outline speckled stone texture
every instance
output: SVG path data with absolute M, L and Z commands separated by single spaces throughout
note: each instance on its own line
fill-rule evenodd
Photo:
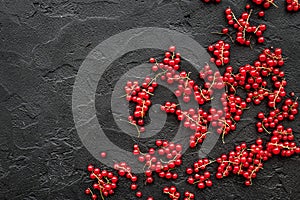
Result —
M 0 0 L 0 6 L 0 175 L 0 200 L 11 200 L 63 200 L 90 199 L 82 193 L 90 184 L 86 168 L 89 163 L 101 166 L 99 162 L 93 158 L 82 144 L 76 132 L 74 125 L 71 106 L 72 88 L 76 74 L 82 62 L 90 51 L 102 41 L 113 35 L 132 28 L 151 26 L 167 28 L 189 35 L 205 47 L 222 37 L 210 33 L 219 30 L 226 25 L 223 12 L 228 5 L 238 14 L 244 10 L 246 0 L 225 0 L 219 5 L 211 4 L 207 5 L 198 0 L 31 0 Z M 179 179 L 172 183 L 156 178 L 154 186 L 141 186 L 145 198 L 151 194 L 158 200 L 167 199 L 161 192 L 163 186 L 175 184 L 182 192 L 186 189 L 196 192 L 197 200 L 214 199 L 222 200 L 247 199 L 251 200 L 262 199 L 270 200 L 283 199 L 300 199 L 300 160 L 298 155 L 288 158 L 275 157 L 268 161 L 250 188 L 244 187 L 242 178 L 234 176 L 215 182 L 213 187 L 200 191 L 185 183 L 184 167 L 197 159 L 197 152 L 189 151 L 184 156 L 184 166 L 179 169 Z M 300 13 L 291 14 L 286 12 L 284 2 L 278 0 L 279 9 L 273 8 L 266 11 L 266 17 L 260 19 L 254 18 L 254 23 L 265 22 L 268 28 L 265 33 L 266 41 L 265 45 L 256 45 L 254 49 L 233 45 L 231 59 L 231 64 L 236 67 L 253 61 L 264 47 L 282 47 L 284 55 L 288 58 L 284 67 L 288 83 L 287 91 L 294 90 L 299 97 L 300 57 Z M 99 122 L 108 136 L 113 133 L 124 140 L 116 139 L 114 142 L 129 150 L 134 142 L 134 138 L 127 137 L 108 120 L 112 118 L 109 99 L 112 91 L 113 85 L 120 76 L 134 66 L 146 61 L 152 55 L 158 55 L 158 51 L 133 52 L 117 60 L 106 73 L 107 77 L 99 82 L 97 96 L 97 106 Z M 232 149 L 233 145 L 242 141 L 253 142 L 258 136 L 255 130 L 255 113 L 250 110 L 244 115 L 244 119 L 238 126 L 238 130 L 226 138 L 227 143 L 223 145 L 220 141 L 215 147 L 210 156 L 215 157 Z M 133 192 L 129 190 L 129 182 L 121 178 L 115 195 L 105 199 L 128 200 L 136 199 Z M 171 135 L 178 124 L 170 116 L 164 131 Z M 297 143 L 300 139 L 299 114 L 294 122 L 288 125 L 294 128 Z M 253 111 L 265 110 L 264 105 L 259 108 L 253 108 Z M 154 143 L 154 137 L 145 141 L 149 144 Z M 255 6 L 255 13 L 260 10 Z

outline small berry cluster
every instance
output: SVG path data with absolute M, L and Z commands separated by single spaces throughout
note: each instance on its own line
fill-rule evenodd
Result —
M 256 70 L 261 73 L 262 76 L 266 77 L 270 75 L 272 73 L 279 76 L 279 77 L 283 77 L 284 76 L 284 72 L 279 71 L 279 69 L 275 69 L 284 65 L 284 60 L 282 55 L 282 51 L 280 48 L 276 48 L 272 53 L 270 49 L 266 48 L 259 56 L 257 61 L 255 61 L 254 65 Z
M 214 72 L 208 64 L 206 64 L 203 69 L 199 73 L 199 78 L 204 80 L 205 82 L 202 87 L 198 85 L 195 85 L 194 88 L 194 96 L 199 105 L 202 105 L 208 102 L 213 98 L 210 97 L 214 94 L 214 90 L 219 90 L 223 89 L 225 85 L 224 84 L 222 80 L 222 77 L 219 71 L 218 70 Z
M 88 170 L 90 173 L 90 177 L 91 179 L 96 181 L 93 185 L 93 189 L 97 191 L 98 190 L 102 199 L 105 199 L 103 198 L 114 194 L 114 189 L 118 188 L 117 187 L 118 177 L 113 174 L 113 173 L 106 170 L 102 170 L 102 171 L 98 168 L 94 168 L 93 164 L 88 166 Z M 93 192 L 90 188 L 89 188 L 85 190 L 85 192 L 87 195 L 91 195 L 91 198 L 94 200 L 98 199 L 98 195 Z
M 271 8 L 269 7 L 272 5 L 276 7 L 278 7 L 274 2 L 276 1 L 273 0 L 252 0 L 252 2 L 258 5 L 262 5 L 264 8 L 265 9 Z
M 269 134 L 271 134 L 271 132 L 267 130 L 268 128 L 273 129 L 277 128 L 281 129 L 279 133 L 290 133 L 292 129 L 287 129 L 290 130 L 286 132 L 282 132 L 283 126 L 279 123 L 286 119 L 290 120 L 291 121 L 295 120 L 295 115 L 298 114 L 298 104 L 297 100 L 293 102 L 291 98 L 289 98 L 284 101 L 284 103 L 281 108 L 277 108 L 270 111 L 270 112 L 266 117 L 263 112 L 258 113 L 258 118 L 262 120 L 260 121 L 256 124 L 257 130 L 260 133 L 265 132 Z
M 265 150 L 263 150 L 263 142 L 261 139 L 257 139 L 255 144 L 251 145 L 250 149 L 247 149 L 247 144 L 243 143 L 235 147 L 235 151 L 231 151 L 228 155 L 224 154 L 216 160 L 219 165 L 217 169 L 216 177 L 219 179 L 229 176 L 230 173 L 243 176 L 246 180 L 245 181 L 245 186 L 250 186 L 252 183 L 252 179 L 256 177 L 258 172 L 263 166 L 263 162 L 269 159 L 272 154 Z
M 131 82 L 133 81 L 128 81 L 125 87 L 127 101 L 135 103 L 135 108 L 133 114 L 128 117 L 129 122 L 137 127 L 139 133 L 141 133 L 145 131 L 144 126 L 143 128 L 144 122 L 144 117 L 145 117 L 150 105 L 151 105 L 150 97 L 154 91 L 157 86 L 157 84 L 153 83 L 149 84 L 149 83 L 151 79 L 148 77 L 146 77 L 141 87 L 137 81 Z M 142 127 L 138 129 L 137 125 Z
M 130 189 L 133 191 L 136 191 L 138 189 L 137 180 L 138 182 L 138 177 L 131 172 L 131 167 L 126 164 L 128 163 L 124 162 L 120 162 L 122 163 L 116 163 L 114 164 L 114 168 L 117 172 L 118 170 L 118 175 L 122 177 L 125 177 L 131 181 Z M 138 191 L 135 193 L 136 197 L 141 198 L 143 195 L 141 191 Z M 151 199 L 150 196 L 149 198 Z
M 286 96 L 286 93 L 284 88 L 287 84 L 287 83 L 284 77 L 285 76 L 284 72 L 279 69 L 284 63 L 284 61 L 282 55 L 282 51 L 279 47 L 273 51 L 272 53 L 270 49 L 264 49 L 263 53 L 259 55 L 259 60 L 254 63 L 254 66 L 257 74 L 256 81 L 257 83 L 257 78 L 261 78 L 267 76 L 272 75 L 271 79 L 273 83 L 274 89 L 273 91 L 269 91 L 264 88 L 266 84 L 263 80 L 261 83 L 262 83 L 260 87 L 258 85 L 258 93 L 257 95 L 253 93 L 253 97 L 252 98 L 259 95 L 259 96 L 263 96 L 268 94 L 268 104 L 270 108 L 275 108 L 276 104 L 280 103 L 282 99 Z M 258 97 L 258 99 L 262 100 L 263 98 L 262 97 Z M 254 102 L 255 104 L 255 99 Z
M 180 193 L 178 192 L 176 187 L 174 186 L 170 186 L 172 187 L 164 187 L 163 189 L 163 193 L 168 195 L 170 199 L 174 200 L 178 200 L 180 197 Z
M 126 95 L 126 100 L 130 102 L 135 104 L 135 108 L 132 115 L 128 116 L 129 123 L 135 126 L 138 132 L 138 136 L 145 131 L 144 122 L 145 124 L 144 118 L 147 114 L 149 107 L 152 103 L 151 101 L 151 97 L 155 91 L 158 85 L 156 81 L 158 77 L 162 80 L 166 80 L 170 84 L 177 80 L 180 84 L 178 87 L 180 92 L 179 96 L 183 94 L 183 100 L 187 102 L 189 101 L 190 89 L 189 85 L 185 84 L 189 79 L 186 73 L 182 72 L 179 77 L 179 75 L 175 75 L 175 73 L 179 68 L 179 64 L 181 60 L 179 53 L 175 53 L 175 47 L 171 46 L 167 52 L 165 52 L 165 56 L 162 63 L 158 63 L 155 58 L 150 58 L 149 62 L 154 64 L 152 67 L 152 71 L 155 72 L 161 71 L 154 78 L 146 77 L 141 86 L 138 81 L 128 81 L 124 88 Z
M 177 84 L 177 88 L 174 92 L 177 97 L 182 97 L 184 102 L 188 103 L 191 99 L 191 95 L 193 94 L 193 87 L 195 83 L 189 76 L 190 73 L 184 72 L 186 71 L 181 71 L 180 74 L 176 73 L 180 68 L 181 57 L 179 53 L 175 53 L 175 46 L 170 46 L 169 51 L 165 53 L 165 57 L 161 63 L 157 63 L 152 67 L 152 71 L 155 72 L 159 72 L 152 80 L 156 80 L 159 76 L 162 81 L 166 81 L 169 84 Z M 153 58 L 149 60 L 152 61 L 150 60 L 155 60 L 157 59 Z
M 216 120 L 212 122 L 212 126 L 218 126 L 217 132 L 222 135 L 222 140 L 224 144 L 224 136 L 228 134 L 232 131 L 236 130 L 236 123 L 240 121 L 241 117 L 244 112 L 245 109 L 247 109 L 247 104 L 241 97 L 236 94 L 231 94 L 223 93 L 221 99 L 221 101 L 224 107 L 224 112 L 225 114 L 222 113 L 222 110 L 218 111 L 214 111 L 213 116 L 214 114 Z M 219 113 L 216 117 L 216 112 Z M 222 115 L 226 115 L 223 118 Z
M 122 162 L 120 163 L 116 163 L 114 164 L 114 168 L 118 173 L 118 175 L 122 177 L 126 177 L 127 179 L 131 180 L 132 183 L 130 187 L 133 191 L 137 189 L 138 187 L 139 186 L 135 183 L 138 181 L 138 177 L 136 175 L 132 174 L 131 169 L 132 168 L 125 163 L 126 162 Z
M 156 140 L 156 146 L 159 148 L 156 152 L 154 148 L 149 149 L 148 153 L 145 154 L 141 152 L 138 145 L 134 145 L 134 146 L 133 154 L 139 157 L 138 158 L 139 162 L 144 163 L 145 163 L 145 168 L 148 168 L 145 170 L 146 182 L 146 183 L 151 184 L 154 180 L 153 176 L 153 172 L 157 173 L 160 178 L 170 179 L 174 180 L 178 178 L 178 174 L 175 172 L 171 172 L 171 170 L 175 170 L 174 169 L 182 164 L 181 156 L 182 146 L 179 144 L 175 144 L 171 142 L 159 140 Z
M 223 66 L 229 63 L 230 49 L 230 44 L 226 43 L 225 43 L 222 39 L 215 44 L 208 47 L 208 51 L 213 52 L 215 59 L 212 59 L 212 60 L 218 67 Z
M 287 5 L 286 7 L 288 11 L 294 11 L 296 12 L 300 10 L 300 5 L 299 0 L 286 0 Z
M 300 10 L 300 7 L 299 0 L 286 0 L 286 6 L 287 10 L 292 12 L 292 11 L 296 12 Z M 279 7 L 275 4 L 275 0 L 252 0 L 252 2 L 258 5 L 262 5 L 264 9 L 268 9 L 272 5 L 277 8 Z M 264 15 L 264 11 L 261 11 L 257 14 L 261 17 L 265 16 Z
M 209 161 L 206 157 L 205 159 L 201 159 L 194 163 L 193 168 L 188 168 L 187 167 L 186 172 L 188 175 L 192 175 L 194 172 L 194 175 L 189 177 L 186 181 L 190 184 L 197 184 L 197 186 L 199 189 L 203 189 L 206 187 L 211 187 L 213 184 L 211 180 L 210 179 L 211 175 L 209 171 L 206 170 L 206 167 L 215 161 Z M 202 173 L 202 174 L 200 173 L 201 171 Z
M 207 121 L 208 114 L 201 109 L 201 108 L 196 110 L 191 108 L 187 111 L 183 111 L 177 108 L 174 112 L 169 112 L 165 109 L 163 110 L 169 113 L 174 113 L 176 114 L 179 121 L 183 121 L 184 119 L 184 127 L 187 128 L 192 129 L 190 130 L 195 131 L 195 135 L 190 136 L 190 147 L 192 148 L 196 147 L 197 144 L 202 142 L 205 138 L 207 133 L 207 127 L 208 119 Z M 170 103 L 170 105 L 174 105 L 176 103 Z
M 285 157 L 289 157 L 296 153 L 297 154 L 299 154 L 300 152 L 300 147 L 297 147 L 295 142 L 294 141 L 294 136 L 291 128 L 284 130 L 284 126 L 280 125 L 272 132 L 272 136 L 270 140 L 267 144 L 267 150 L 275 155 L 281 154 L 280 155 Z
M 284 102 L 281 108 L 277 108 L 273 110 L 272 109 L 267 117 L 262 112 L 258 113 L 258 117 L 261 121 L 256 124 L 257 129 L 259 133 L 265 132 L 271 135 L 271 139 L 267 142 L 267 150 L 275 155 L 279 155 L 288 157 L 296 153 L 300 153 L 300 148 L 296 146 L 294 139 L 295 139 L 292 128 L 286 128 L 281 124 L 280 124 L 283 120 L 287 119 L 291 121 L 295 120 L 295 115 L 298 114 L 298 109 L 299 105 L 297 101 L 293 101 L 291 98 L 287 98 Z
M 184 71 L 183 71 L 178 75 L 175 74 L 174 77 L 169 78 L 172 80 L 178 81 L 177 91 L 176 89 L 175 91 L 175 95 L 178 97 L 182 97 L 184 102 L 189 103 L 191 99 L 191 96 L 193 92 L 194 81 L 189 78 L 189 74 L 188 74 Z M 167 82 L 170 84 L 170 81 Z
M 184 200 L 194 200 L 195 199 L 195 195 L 192 193 L 188 191 L 187 190 L 184 194 L 185 198 L 184 196 Z
M 167 102 L 164 103 L 166 104 L 161 106 L 161 110 L 166 112 L 167 113 L 175 113 L 176 109 L 177 106 L 179 106 L 175 103 Z
M 250 10 L 248 14 L 248 12 L 243 12 L 238 20 L 233 13 L 233 11 L 229 8 L 228 7 L 225 11 L 227 22 L 229 25 L 233 26 L 234 29 L 236 29 L 236 41 L 240 44 L 248 46 L 252 45 L 250 40 L 252 34 L 253 35 L 257 37 L 257 42 L 260 43 L 264 43 L 265 40 L 263 36 L 263 32 L 267 29 L 265 24 L 261 24 L 257 26 L 252 26 L 249 22 L 250 17 L 252 12 L 252 10 Z M 251 36 L 247 38 L 249 34 Z
M 207 128 L 208 121 L 207 117 L 209 117 L 208 113 L 204 111 L 204 110 L 200 108 L 196 110 L 191 108 L 187 111 L 182 111 L 178 109 L 176 111 L 177 116 L 178 120 L 183 121 L 184 121 L 184 127 L 190 129 L 194 132 L 194 134 L 190 136 L 190 148 L 195 148 L 197 145 L 202 143 L 206 137 L 207 133 L 208 133 Z

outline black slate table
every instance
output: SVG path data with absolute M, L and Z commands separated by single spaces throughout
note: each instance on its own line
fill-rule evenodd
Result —
M 0 2 L 0 156 L 0 199 L 46 200 L 44 199 L 61 200 L 89 199 L 83 192 L 90 184 L 86 168 L 89 163 L 104 167 L 83 146 L 76 132 L 74 125 L 71 106 L 72 88 L 78 69 L 89 52 L 101 42 L 113 35 L 132 28 L 149 27 L 160 27 L 178 31 L 188 35 L 205 47 L 222 38 L 228 40 L 228 38 L 210 33 L 219 30 L 226 25 L 223 11 L 229 6 L 238 13 L 242 12 L 247 1 L 234 0 L 230 1 L 223 0 L 221 4 L 205 4 L 198 0 L 134 0 L 130 1 L 110 0 L 66 0 L 62 1 L 26 0 L 19 1 L 4 0 Z M 197 199 L 296 199 L 300 199 L 300 188 L 299 155 L 288 158 L 276 157 L 268 161 L 251 188 L 245 187 L 242 180 L 236 177 L 230 177 L 223 180 L 214 182 L 214 187 L 200 191 L 195 188 L 179 182 L 185 180 L 184 167 L 181 168 L 180 181 L 175 181 L 181 191 L 188 189 L 197 193 Z M 264 45 L 257 45 L 252 49 L 234 44 L 232 49 L 231 64 L 236 67 L 253 62 L 264 47 L 282 47 L 284 56 L 289 57 L 284 67 L 288 83 L 287 90 L 294 91 L 299 97 L 300 57 L 300 13 L 286 13 L 284 1 L 278 1 L 278 9 L 273 7 L 266 11 L 266 16 L 261 19 L 255 19 L 255 23 L 265 23 L 268 28 L 265 34 L 266 41 Z M 107 130 L 106 135 L 114 133 L 122 138 L 122 133 L 114 129 L 114 124 L 110 122 L 111 115 L 108 101 L 113 85 L 120 75 L 139 63 L 146 62 L 148 58 L 163 52 L 150 51 L 134 52 L 114 62 L 116 69 L 107 70 L 107 79 L 99 81 L 97 97 L 98 120 Z M 213 150 L 213 156 L 229 151 L 235 144 L 242 141 L 253 142 L 257 136 L 254 126 L 255 122 L 254 115 L 249 112 L 246 117 L 251 119 L 239 126 L 237 131 L 230 135 L 226 144 L 218 143 Z M 170 185 L 168 181 L 156 179 L 154 185 L 143 187 L 144 199 L 151 194 L 157 199 L 168 199 L 161 192 L 162 186 Z M 115 195 L 106 199 L 136 199 L 133 192 L 129 190 L 129 183 L 122 179 Z M 300 139 L 299 114 L 291 125 L 295 132 L 297 143 Z M 122 140 L 111 140 L 129 150 L 133 142 L 130 138 Z M 184 161 L 192 161 L 196 159 L 194 154 L 185 155 Z M 168 122 L 169 127 L 176 126 L 176 123 Z M 255 13 L 260 9 L 255 6 Z M 151 143 L 154 139 L 145 141 Z

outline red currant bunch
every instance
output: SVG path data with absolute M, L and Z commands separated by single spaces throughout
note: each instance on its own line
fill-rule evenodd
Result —
M 222 40 L 221 40 L 216 43 L 216 44 L 208 46 L 208 51 L 213 52 L 215 59 L 213 58 L 212 60 L 218 67 L 223 66 L 229 63 L 230 49 L 230 44 L 226 43 Z
M 262 5 L 265 9 L 267 9 L 272 5 L 276 7 L 278 7 L 274 2 L 274 0 L 252 0 L 252 2 L 258 5 Z
M 161 110 L 166 112 L 167 113 L 175 113 L 176 109 L 178 105 L 176 103 L 166 102 L 165 104 L 161 106 Z
M 287 134 L 293 132 L 289 128 L 288 131 L 283 131 L 283 127 L 280 123 L 284 120 L 287 119 L 291 121 L 295 120 L 295 115 L 298 114 L 298 105 L 299 105 L 297 101 L 298 100 L 294 101 L 290 98 L 289 98 L 285 100 L 283 105 L 279 108 L 274 109 L 270 111 L 269 115 L 265 115 L 263 112 L 258 113 L 258 118 L 262 120 L 256 124 L 257 129 L 259 133 L 265 132 L 270 134 L 272 133 L 266 129 L 270 128 L 272 129 L 276 128 L 281 130 L 276 134 L 280 133 L 284 133 Z M 291 137 L 293 137 L 292 134 Z
M 93 189 L 96 191 L 99 191 L 101 197 L 103 198 L 114 194 L 114 191 L 117 187 L 118 177 L 113 174 L 113 173 L 106 170 L 102 170 L 102 171 L 98 168 L 94 168 L 94 166 L 93 165 L 89 165 L 88 168 L 87 168 L 90 173 L 90 178 L 95 181 L 93 185 Z M 86 195 L 91 195 L 91 198 L 94 200 L 98 199 L 98 195 L 89 188 L 85 190 Z
M 194 174 L 188 178 L 187 181 L 190 184 L 197 184 L 197 186 L 199 189 L 203 189 L 206 187 L 210 187 L 212 186 L 212 182 L 210 179 L 211 175 L 209 171 L 206 170 L 206 166 L 207 166 L 214 162 L 215 161 L 210 161 L 207 159 L 201 159 L 194 163 L 193 168 L 188 168 L 187 167 L 186 172 L 189 176 L 190 175 Z M 203 173 L 200 173 L 201 172 Z
M 188 191 L 187 190 L 184 194 L 184 200 L 194 200 L 195 199 L 195 195 L 192 193 Z
M 206 64 L 203 69 L 199 72 L 199 78 L 205 80 L 204 87 L 205 88 L 211 93 L 212 91 L 208 90 L 213 88 L 216 89 L 223 89 L 224 87 L 224 85 L 222 83 L 222 77 L 219 71 L 218 70 L 214 71 L 211 68 L 208 64 Z
M 178 200 L 180 197 L 180 193 L 178 192 L 176 187 L 174 186 L 169 186 L 171 187 L 167 187 L 163 188 L 163 193 L 168 195 L 170 199 L 174 200 Z
M 153 183 L 154 179 L 153 176 L 153 172 L 157 173 L 160 178 L 170 179 L 174 180 L 178 178 L 178 174 L 174 171 L 170 171 L 183 164 L 182 163 L 181 155 L 182 147 L 180 144 L 176 144 L 171 142 L 159 140 L 157 140 L 155 145 L 159 148 L 156 152 L 154 148 L 149 149 L 148 153 L 142 153 L 139 149 L 138 145 L 134 145 L 134 154 L 138 156 L 138 158 L 139 162 L 144 163 L 145 163 L 145 169 L 146 183 Z
M 300 10 L 300 5 L 299 0 L 286 0 L 287 7 L 286 5 L 286 7 L 288 11 L 294 11 L 296 12 Z
M 191 148 L 195 148 L 197 144 L 201 144 L 204 140 L 205 139 L 208 132 L 207 131 L 208 120 L 207 119 L 209 116 L 207 112 L 200 108 L 196 110 L 191 108 L 187 111 L 182 111 L 178 109 L 177 108 L 176 113 L 178 120 L 183 121 L 184 121 L 184 127 L 187 128 L 192 129 L 190 130 L 194 131 L 194 135 L 190 136 L 190 146 Z
M 247 104 L 241 97 L 236 94 L 231 94 L 223 93 L 221 99 L 221 101 L 224 107 L 223 112 L 222 110 L 218 110 L 211 108 L 210 111 L 213 116 L 212 125 L 213 127 L 217 127 L 217 131 L 221 136 L 222 134 L 222 140 L 224 144 L 224 136 L 228 134 L 232 131 L 236 130 L 236 123 L 240 121 L 242 115 L 245 109 L 247 109 Z
M 118 172 L 119 176 L 123 176 L 127 178 L 128 179 L 130 179 L 133 183 L 137 182 L 138 179 L 136 175 L 132 174 L 131 169 L 132 168 L 125 163 L 127 162 L 122 162 L 120 163 L 115 163 L 114 165 L 114 169 Z
M 169 84 L 173 84 L 171 83 L 176 82 L 177 84 L 177 90 L 174 92 L 177 97 L 182 97 L 184 102 L 188 103 L 191 99 L 191 94 L 192 96 L 193 92 L 194 81 L 190 79 L 189 74 L 184 71 L 183 71 L 179 73 L 181 74 L 174 74 L 173 76 L 169 77 L 168 78 L 167 83 Z M 170 81 L 171 80 L 173 81 Z
M 247 39 L 247 35 L 252 35 L 256 36 L 257 38 L 257 42 L 260 43 L 264 43 L 264 40 L 263 33 L 266 29 L 266 25 L 265 24 L 261 24 L 257 26 L 254 26 L 250 24 L 249 20 L 252 13 L 251 9 L 249 13 L 247 12 L 243 12 L 240 17 L 240 18 L 237 19 L 235 15 L 231 9 L 227 8 L 225 11 L 227 22 L 231 27 L 232 25 L 235 30 L 236 28 L 236 41 L 240 44 L 244 45 L 249 46 L 251 45 L 250 36 Z
M 180 67 L 179 65 L 181 61 L 181 57 L 179 53 L 175 53 L 175 46 L 170 46 L 169 51 L 165 53 L 165 57 L 161 63 L 156 63 L 156 65 L 152 67 L 152 70 L 152 71 L 159 72 L 154 78 L 155 81 L 159 76 L 161 80 L 166 81 L 168 84 L 172 84 L 176 83 L 177 85 L 177 90 L 175 90 L 175 94 L 178 98 L 182 96 L 184 102 L 188 103 L 191 99 L 191 97 L 190 97 L 193 93 L 192 88 L 193 90 L 194 82 L 189 76 L 189 74 L 182 70 L 179 74 L 175 72 L 178 71 Z M 155 70 L 153 70 L 154 67 Z
M 127 101 L 131 102 L 135 104 L 135 108 L 133 112 L 133 115 L 128 116 L 128 119 L 131 124 L 137 127 L 140 126 L 140 128 L 137 128 L 139 133 L 141 133 L 145 131 L 144 124 L 144 117 L 145 117 L 151 103 L 150 97 L 151 95 L 154 91 L 157 86 L 158 85 L 154 82 L 150 83 L 151 79 L 148 77 L 146 77 L 144 83 L 143 81 L 142 86 L 139 86 L 139 84 L 137 81 L 131 82 L 133 81 L 128 81 L 125 87 L 126 97 Z
M 271 153 L 275 155 L 281 154 L 281 156 L 289 157 L 296 153 L 299 154 L 300 152 L 300 147 L 297 147 L 295 142 L 294 141 L 294 136 L 291 128 L 284 130 L 284 128 L 282 125 L 278 125 L 276 129 L 272 132 L 272 136 L 270 140 L 267 144 L 267 150 Z
M 129 123 L 135 126 L 138 132 L 138 136 L 145 131 L 144 124 L 144 119 L 152 103 L 151 101 L 151 97 L 155 91 L 158 85 L 156 81 L 158 77 L 159 78 L 164 81 L 167 81 L 167 83 L 172 84 L 175 82 L 179 82 L 177 94 L 179 96 L 183 95 L 183 100 L 187 103 L 190 99 L 189 95 L 192 95 L 191 88 L 193 83 L 185 72 L 181 72 L 179 76 L 175 73 L 180 67 L 181 57 L 179 53 L 175 53 L 176 47 L 172 45 L 166 53 L 165 51 L 165 56 L 162 62 L 158 63 L 155 58 L 150 58 L 149 62 L 154 64 L 152 67 L 152 71 L 158 73 L 154 78 L 146 77 L 144 81 L 140 85 L 138 81 L 128 81 L 124 88 L 126 95 L 126 100 L 130 102 L 135 104 L 135 108 L 132 115 L 128 116 Z M 188 82 L 190 84 L 184 84 Z
M 248 186 L 252 184 L 252 179 L 257 177 L 257 173 L 263 166 L 262 162 L 268 160 L 271 155 L 267 150 L 263 150 L 263 142 L 261 139 L 257 139 L 255 144 L 251 145 L 250 149 L 247 149 L 246 143 L 242 143 L 242 144 L 235 147 L 235 151 L 231 151 L 228 155 L 224 154 L 216 160 L 219 165 L 217 171 L 216 177 L 219 179 L 229 176 L 230 173 L 235 174 L 242 176 L 246 179 L 244 184 Z
M 279 75 L 280 71 L 277 71 L 279 70 L 275 68 L 278 68 L 284 65 L 284 59 L 282 55 L 282 51 L 280 48 L 276 48 L 273 53 L 269 48 L 265 48 L 259 56 L 257 62 L 256 60 L 254 64 L 255 70 L 256 70 L 261 73 L 262 76 L 266 77 L 270 75 L 272 73 L 276 75 Z M 280 75 L 281 76 L 283 76 L 284 75 L 282 71 Z

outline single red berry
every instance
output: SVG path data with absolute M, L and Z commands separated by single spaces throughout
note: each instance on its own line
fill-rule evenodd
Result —
M 264 11 L 260 11 L 258 14 L 259 17 L 262 17 L 266 14 L 265 13 Z
M 174 51 L 175 53 L 176 47 L 174 46 L 170 46 L 169 49 L 169 51 L 173 53 Z
M 139 190 L 136 194 L 137 197 L 140 198 L 142 197 L 142 192 L 140 191 Z
M 101 155 L 102 158 L 106 158 L 107 155 L 106 152 L 102 152 Z

